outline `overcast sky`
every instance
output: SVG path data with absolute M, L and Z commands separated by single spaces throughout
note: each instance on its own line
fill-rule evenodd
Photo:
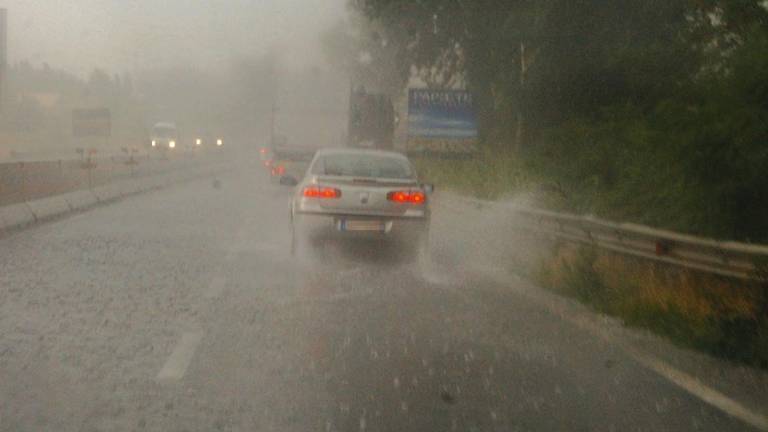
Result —
M 245 55 L 259 55 L 274 45 L 284 50 L 287 63 L 297 65 L 316 64 L 322 61 L 318 51 L 318 34 L 345 15 L 345 0 L 0 0 L 0 6 L 9 9 L 9 62 L 14 63 L 24 59 L 39 64 L 43 62 L 84 76 L 96 66 L 114 72 L 128 72 L 153 65 L 164 66 L 191 64 L 212 68 L 228 65 L 232 58 Z

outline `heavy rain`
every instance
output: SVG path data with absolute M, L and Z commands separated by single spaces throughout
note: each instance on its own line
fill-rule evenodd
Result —
M 758 0 L 629 0 L 625 1 L 515 0 L 0 0 L 0 432 L 35 431 L 715 431 L 768 430 L 768 180 L 768 86 L 768 3 Z

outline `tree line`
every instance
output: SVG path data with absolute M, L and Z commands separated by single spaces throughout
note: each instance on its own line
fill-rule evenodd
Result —
M 365 20 L 365 40 L 374 41 L 378 49 L 397 59 L 397 67 L 389 67 L 389 79 L 404 87 L 415 74 L 432 87 L 450 86 L 461 80 L 475 95 L 483 147 L 494 154 L 513 154 L 523 160 L 538 181 L 563 197 L 557 205 L 565 209 L 712 236 L 768 242 L 768 85 L 768 3 L 756 0 L 351 0 L 349 7 Z

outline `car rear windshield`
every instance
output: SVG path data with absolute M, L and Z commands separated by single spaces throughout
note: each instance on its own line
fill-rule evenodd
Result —
M 353 177 L 399 179 L 409 179 L 413 178 L 413 172 L 408 161 L 401 158 L 380 155 L 364 154 L 330 154 L 318 157 L 312 169 L 314 175 L 342 176 Z

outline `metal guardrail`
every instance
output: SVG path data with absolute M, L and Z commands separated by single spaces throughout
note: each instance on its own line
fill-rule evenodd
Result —
M 466 198 L 459 199 L 479 209 L 486 207 L 500 208 L 514 212 L 519 218 L 519 228 L 539 234 L 572 242 L 592 245 L 607 250 L 658 262 L 723 276 L 744 279 L 761 279 L 766 277 L 761 266 L 768 264 L 768 246 L 708 239 L 630 223 L 616 223 L 595 218 L 542 210 L 509 204 Z

